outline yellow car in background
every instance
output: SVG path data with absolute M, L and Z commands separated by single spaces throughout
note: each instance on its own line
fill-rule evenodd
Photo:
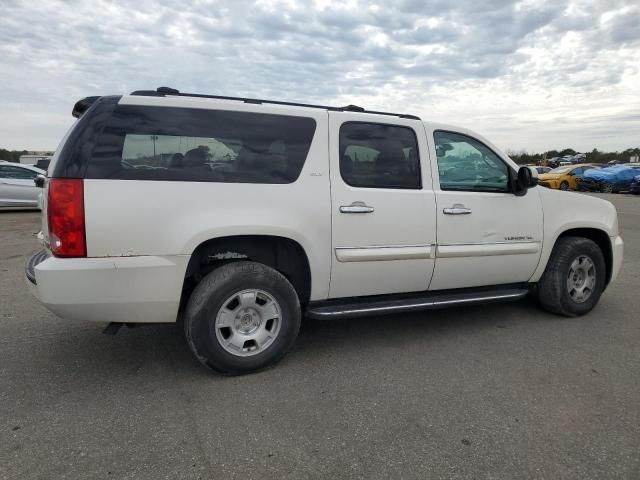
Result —
M 589 164 L 576 164 L 557 167 L 549 172 L 538 176 L 538 184 L 552 189 L 569 190 L 576 190 L 578 182 L 586 171 L 593 168 L 599 168 Z

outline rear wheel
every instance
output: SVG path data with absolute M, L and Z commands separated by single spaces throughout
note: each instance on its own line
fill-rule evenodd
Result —
M 604 193 L 613 193 L 614 188 L 613 184 L 612 184 L 608 182 L 604 182 L 601 187 L 601 191 Z
M 548 261 L 546 270 L 538 283 L 537 293 L 540 304 L 550 312 L 566 316 L 576 316 L 586 314 L 597 304 L 605 285 L 605 262 L 601 249 L 591 240 L 580 237 L 563 237 L 558 240 Z
M 274 269 L 259 263 L 242 261 L 224 265 L 212 271 L 197 285 L 188 302 L 185 313 L 185 334 L 190 347 L 198 359 L 206 366 L 221 373 L 234 374 L 248 373 L 268 367 L 282 358 L 292 346 L 300 329 L 301 311 L 296 291 L 286 278 Z
M 560 189 L 565 191 L 569 189 L 569 185 L 568 182 L 564 181 L 562 181 L 559 187 Z

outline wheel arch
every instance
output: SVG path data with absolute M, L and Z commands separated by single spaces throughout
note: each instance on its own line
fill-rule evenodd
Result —
M 282 273 L 292 284 L 298 295 L 301 304 L 307 303 L 311 295 L 311 270 L 308 255 L 300 243 L 290 238 L 272 235 L 232 235 L 207 239 L 195 247 L 187 266 L 184 278 L 179 310 L 183 310 L 190 295 L 195 287 L 204 276 L 217 267 L 231 262 L 243 260 L 253 261 L 267 265 Z
M 613 251 L 610 238 L 606 231 L 596 228 L 571 228 L 560 233 L 554 242 L 554 246 L 560 238 L 569 237 L 579 237 L 588 238 L 598 245 L 604 256 L 606 268 L 606 282 L 605 286 L 609 284 L 613 269 Z

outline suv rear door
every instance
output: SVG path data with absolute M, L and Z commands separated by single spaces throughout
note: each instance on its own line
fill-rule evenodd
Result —
M 333 298 L 419 291 L 427 290 L 433 271 L 436 234 L 435 201 L 428 158 L 428 149 L 422 123 L 417 120 L 342 112 L 329 112 L 330 170 L 332 205 L 332 269 L 329 296 Z

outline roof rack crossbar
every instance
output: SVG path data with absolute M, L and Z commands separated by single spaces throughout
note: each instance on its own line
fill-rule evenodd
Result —
M 312 108 L 322 109 L 330 111 L 343 111 L 367 113 L 390 116 L 396 116 L 402 118 L 420 120 L 418 116 L 406 114 L 402 114 L 367 110 L 361 107 L 350 105 L 343 107 L 337 107 L 321 105 L 270 100 L 251 98 L 228 96 L 191 93 L 182 93 L 175 89 L 168 87 L 160 87 L 156 90 L 137 90 L 131 93 L 131 95 L 138 96 L 164 96 L 168 95 L 173 96 L 202 98 L 237 101 L 241 101 L 245 103 L 258 104 L 266 104 Z

